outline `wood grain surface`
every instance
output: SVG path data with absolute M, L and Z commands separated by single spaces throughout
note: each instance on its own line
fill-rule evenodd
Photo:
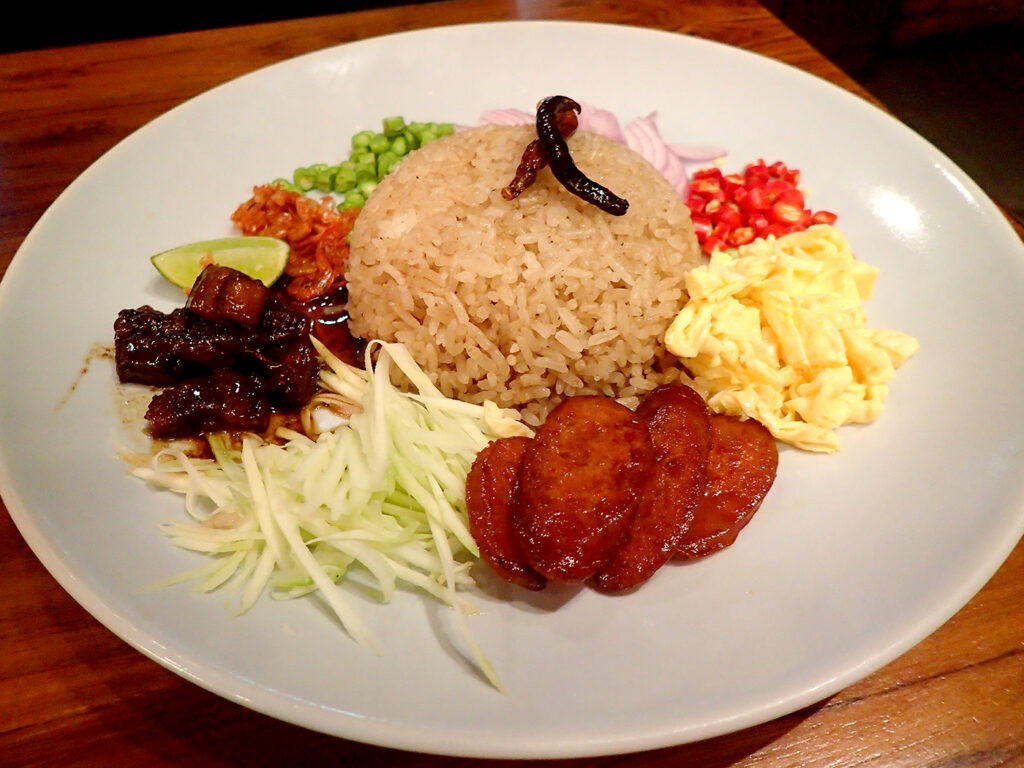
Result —
M 454 23 L 511 19 L 584 19 L 655 27 L 722 41 L 791 63 L 866 97 L 863 91 L 757 3 L 739 0 L 684 3 L 673 0 L 468 0 L 0 56 L 0 276 L 6 271 L 19 245 L 46 208 L 72 180 L 113 145 L 146 122 L 191 97 L 240 74 L 313 50 L 388 32 Z M 187 682 L 141 655 L 100 625 L 61 590 L 24 543 L 4 508 L 0 518 L 0 558 L 8 586 L 0 606 L 0 766 L 260 766 L 264 765 L 469 766 L 479 761 L 399 752 L 328 737 L 258 715 Z M 826 701 L 778 720 L 731 735 L 671 749 L 622 756 L 564 761 L 572 766 L 830 766 L 927 766 L 934 768 L 1024 765 L 1024 545 L 1019 545 L 988 585 L 943 627 L 896 661 Z

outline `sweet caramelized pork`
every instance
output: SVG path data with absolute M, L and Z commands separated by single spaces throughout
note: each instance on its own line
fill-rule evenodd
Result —
M 254 333 L 229 325 L 209 322 L 180 307 L 167 315 L 148 306 L 122 310 L 115 323 L 115 358 L 119 379 L 125 383 L 137 383 L 155 386 L 167 386 L 215 369 L 234 367 L 241 356 L 252 353 L 259 345 Z
M 270 290 L 261 282 L 231 268 L 215 265 L 206 267 L 196 280 L 189 294 L 185 307 L 195 315 L 214 322 L 236 323 L 248 327 L 255 327 L 260 321 Z
M 216 430 L 263 429 L 271 411 L 300 409 L 315 393 L 318 373 L 318 358 L 310 340 L 311 319 L 288 308 L 280 298 L 241 273 L 226 274 L 209 268 L 198 278 L 187 305 L 166 315 L 148 306 L 121 311 L 114 325 L 116 369 L 121 382 L 174 388 L 155 397 L 147 415 L 155 437 L 178 437 Z
M 224 430 L 238 431 L 247 430 L 261 432 L 268 426 L 270 411 L 262 382 L 257 377 L 223 369 L 207 375 L 187 380 L 164 390 L 153 397 L 146 412 L 146 419 L 150 422 L 152 436 L 161 440 L 192 436 L 211 431 Z

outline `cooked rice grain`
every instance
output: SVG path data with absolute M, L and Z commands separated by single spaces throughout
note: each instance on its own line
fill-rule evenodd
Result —
M 545 168 L 534 185 L 513 202 L 505 201 L 499 192 L 512 178 L 525 145 L 535 136 L 532 127 L 487 126 L 465 131 L 432 143 L 408 156 L 374 191 L 353 228 L 347 277 L 352 331 L 361 337 L 403 342 L 444 394 L 477 403 L 490 398 L 503 407 L 519 407 L 528 423 L 537 424 L 560 401 L 573 394 L 606 394 L 634 407 L 642 393 L 679 376 L 662 343 L 663 334 L 685 301 L 684 274 L 703 261 L 686 205 L 656 169 L 624 145 L 581 132 L 569 139 L 574 160 L 585 173 L 630 201 L 627 214 L 616 218 L 569 194 Z

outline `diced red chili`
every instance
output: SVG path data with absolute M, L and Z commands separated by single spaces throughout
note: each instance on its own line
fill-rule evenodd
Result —
M 803 214 L 803 210 L 799 207 L 795 206 L 780 201 L 773 204 L 771 211 L 771 218 L 777 223 L 789 226 L 793 226 L 801 223 Z
M 797 187 L 801 173 L 780 160 L 767 165 L 761 158 L 745 167 L 742 173 L 725 174 L 717 167 L 702 169 L 692 173 L 689 197 L 685 201 L 691 212 L 698 240 L 707 254 L 719 249 L 747 244 L 757 238 L 772 235 L 776 237 L 802 230 L 814 224 L 834 224 L 838 216 L 828 211 L 814 212 L 807 208 L 804 193 Z
M 743 176 L 739 174 L 729 174 L 722 178 L 721 184 L 724 189 L 735 196 L 740 191 L 745 191 L 745 181 Z
M 748 189 L 747 193 L 739 202 L 741 208 L 749 214 L 767 210 L 771 207 L 771 202 L 768 194 L 763 187 L 754 187 Z
M 803 209 L 805 205 L 805 199 L 803 193 L 797 189 L 790 187 L 781 191 L 775 201 L 780 202 L 798 208 Z
M 691 215 L 695 216 L 705 213 L 706 201 L 700 197 L 692 194 L 686 201 L 687 206 L 690 207 Z
M 749 222 L 758 236 L 761 236 L 770 224 L 770 223 L 765 215 L 759 212 L 749 217 Z
M 695 178 L 691 183 L 691 193 L 698 195 L 706 199 L 711 199 L 721 191 L 721 185 L 717 180 L 708 178 Z
M 754 229 L 749 227 L 738 227 L 733 229 L 728 235 L 727 240 L 730 246 L 736 247 L 750 243 L 755 239 L 756 235 Z
M 712 179 L 721 182 L 723 175 L 720 169 L 716 167 L 709 167 L 711 168 L 702 169 L 694 172 L 692 176 L 693 180 L 708 179 Z
M 762 186 L 768 182 L 771 178 L 770 171 L 763 161 L 764 160 L 760 160 L 756 163 L 749 164 L 744 171 L 744 176 L 748 186 Z
M 742 227 L 747 223 L 747 219 L 745 215 L 741 213 L 738 207 L 732 207 L 736 204 L 725 204 L 718 209 L 712 216 L 712 220 L 717 224 L 725 224 L 731 229 Z
M 717 250 L 724 249 L 727 247 L 726 243 L 720 238 L 713 235 L 706 239 L 703 245 L 705 251 L 710 254 Z
M 692 219 L 695 232 L 699 241 L 704 242 L 711 233 L 713 228 L 713 225 L 710 219 L 704 216 L 693 216 Z
M 773 178 L 764 185 L 764 190 L 768 195 L 772 202 L 778 200 L 781 195 L 785 193 L 796 191 L 792 185 L 787 181 L 777 178 Z

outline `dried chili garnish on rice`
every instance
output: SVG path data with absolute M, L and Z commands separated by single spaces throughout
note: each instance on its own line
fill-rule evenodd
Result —
M 231 218 L 245 235 L 263 235 L 280 238 L 288 243 L 292 251 L 285 273 L 289 280 L 286 290 L 292 298 L 304 302 L 344 286 L 344 271 L 348 255 L 347 237 L 360 209 L 356 208 L 339 211 L 331 205 L 278 186 L 262 185 L 254 188 L 252 198 L 238 207 Z
M 539 139 L 535 139 L 526 146 L 514 178 L 502 191 L 502 197 L 506 200 L 512 200 L 519 196 L 524 190 L 533 184 L 539 171 L 548 164 L 547 156 Z M 578 119 L 576 113 L 571 110 L 559 111 L 556 117 L 560 134 L 566 139 L 573 134 L 578 126 Z
M 578 114 L 582 107 L 573 100 L 564 96 L 551 96 L 542 100 L 538 106 L 536 122 L 537 133 L 552 172 L 558 181 L 571 193 L 613 215 L 619 216 L 625 214 L 628 208 L 628 201 L 616 195 L 605 187 L 587 177 L 575 164 L 571 157 L 567 143 L 560 130 L 558 117 L 559 113 L 568 110 Z

